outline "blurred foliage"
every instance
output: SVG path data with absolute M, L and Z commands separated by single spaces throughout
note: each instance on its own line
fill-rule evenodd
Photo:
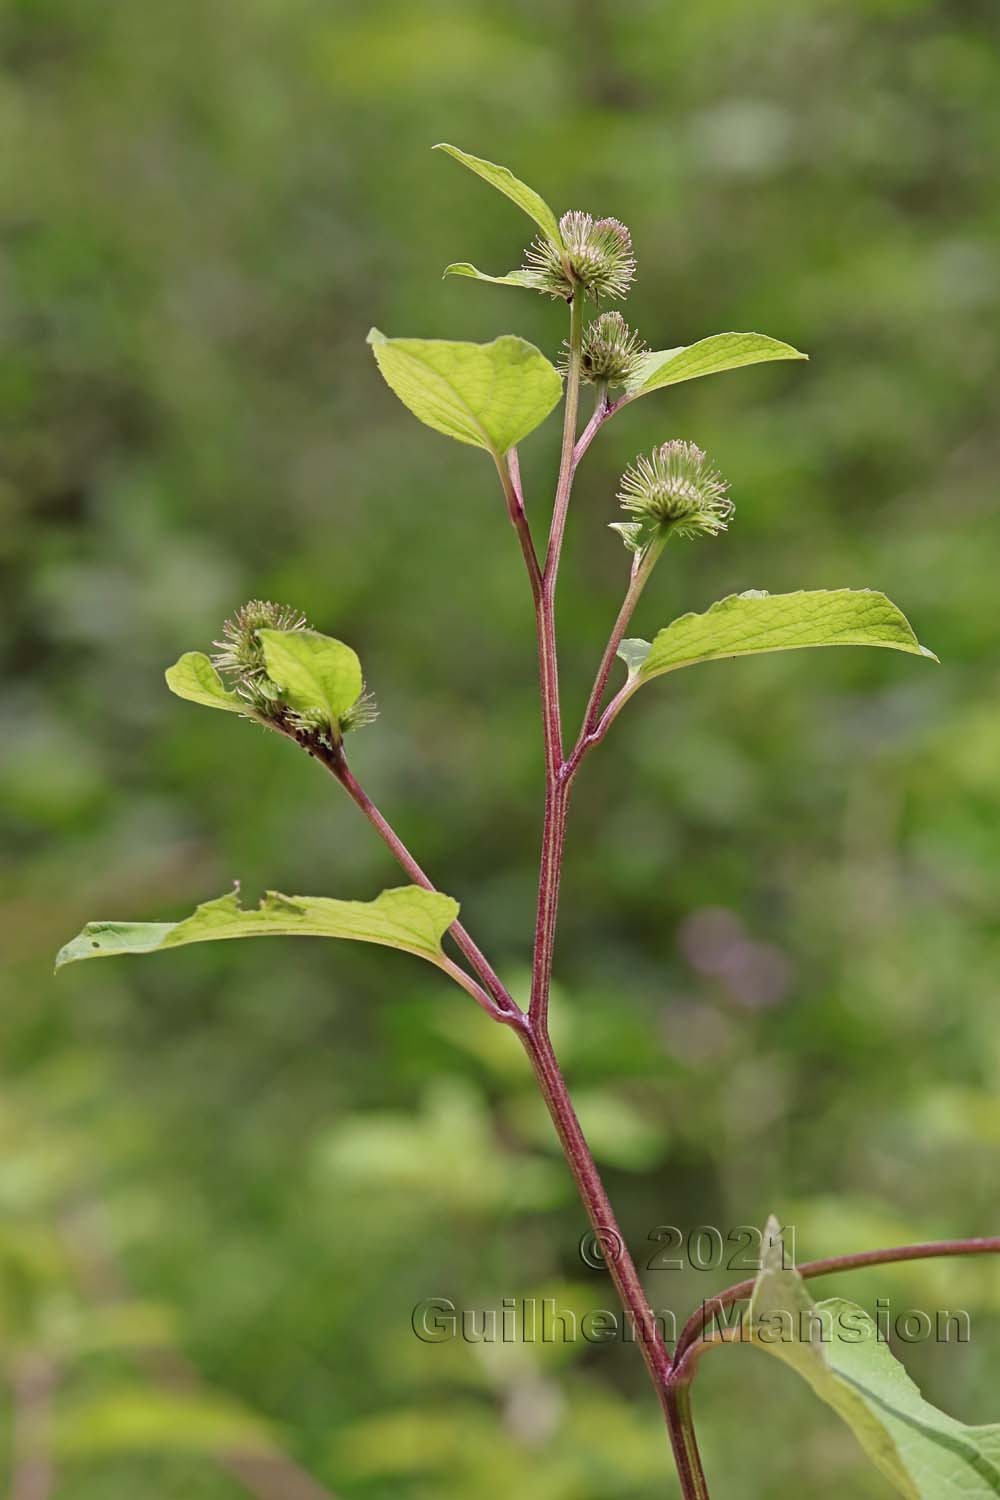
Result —
M 3 9 L 0 552 L 5 605 L 0 790 L 3 812 L 0 1320 L 5 1389 L 41 1359 L 63 1429 L 91 1402 L 90 1447 L 60 1454 L 55 1500 L 222 1500 L 245 1492 L 211 1457 L 246 1420 L 343 1497 L 651 1497 L 668 1493 L 666 1444 L 633 1347 L 423 1344 L 410 1331 L 411 1308 L 430 1295 L 476 1309 L 548 1288 L 564 1306 L 614 1306 L 606 1279 L 576 1252 L 584 1224 L 513 1040 L 405 956 L 323 944 L 219 945 L 50 977 L 52 954 L 88 917 L 175 918 L 238 876 L 251 899 L 267 886 L 367 899 L 399 876 L 347 800 L 285 742 L 171 699 L 161 674 L 183 649 L 204 649 L 242 598 L 284 599 L 360 651 L 383 714 L 354 750 L 357 771 L 507 975 L 528 963 L 541 796 L 531 610 L 489 461 L 426 431 L 384 390 L 363 339 L 372 322 L 394 335 L 482 339 L 513 331 L 556 355 L 564 309 L 519 291 L 440 278 L 448 261 L 516 265 L 527 226 L 511 206 L 427 147 L 443 138 L 512 166 L 555 205 L 617 215 L 632 227 L 640 267 L 630 314 L 655 348 L 752 327 L 809 350 L 811 365 L 751 369 L 651 396 L 612 422 L 582 468 L 559 595 L 568 718 L 575 719 L 624 584 L 612 489 L 634 454 L 676 434 L 701 443 L 733 484 L 737 521 L 717 543 L 676 548 L 641 605 L 638 634 L 741 588 L 878 586 L 901 604 L 942 668 L 880 652 L 813 653 L 709 666 L 648 688 L 582 773 L 570 836 L 555 1000 L 566 1066 L 634 1247 L 659 1225 L 794 1223 L 804 1257 L 897 1239 L 994 1231 L 1000 1071 L 1000 699 L 996 655 L 1000 66 L 995 7 L 984 0 L 702 0 L 702 4 L 292 0 L 91 6 L 84 0 L 8 0 Z M 695 1398 L 707 1469 L 720 1496 L 831 1496 L 886 1493 L 824 1408 L 750 1349 L 707 1359 Z M 1000 1283 L 992 1263 L 928 1264 L 824 1283 L 822 1294 L 971 1311 L 973 1342 L 904 1351 L 928 1398 L 968 1421 L 995 1420 Z M 173 1348 L 215 1394 L 171 1425 L 164 1391 L 136 1344 Z M 729 1277 L 694 1270 L 648 1272 L 653 1303 L 682 1314 Z M 559 444 L 552 420 L 522 451 L 531 516 L 542 525 Z M 110 1305 L 80 1259 L 80 1225 L 96 1218 L 120 1284 Z

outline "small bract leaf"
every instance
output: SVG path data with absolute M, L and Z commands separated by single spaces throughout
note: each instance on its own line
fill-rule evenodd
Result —
M 91 922 L 61 950 L 56 959 L 56 969 L 74 961 L 127 954 L 142 954 L 199 942 L 261 936 L 312 936 L 364 941 L 404 950 L 441 966 L 444 960 L 440 940 L 458 915 L 459 904 L 446 895 L 414 886 L 387 889 L 371 902 L 347 901 L 321 897 L 290 897 L 269 891 L 256 910 L 241 907 L 238 889 L 199 906 L 191 916 L 177 923 Z
M 284 701 L 298 713 L 336 727 L 340 718 L 355 704 L 363 689 L 362 669 L 356 653 L 342 642 L 309 629 L 279 630 L 263 628 L 257 634 L 263 648 L 268 676 L 277 686 Z
M 537 289 L 537 276 L 529 270 L 515 270 L 504 275 L 493 276 L 483 272 L 469 262 L 448 264 L 443 274 L 460 276 L 497 284 Z
M 560 399 L 563 384 L 554 366 L 533 345 L 515 336 L 503 336 L 487 344 L 415 339 L 389 339 L 373 328 L 367 337 L 384 378 L 403 403 L 425 424 L 463 443 L 483 448 L 500 457 L 541 423 Z
M 1000 1425 L 968 1426 L 928 1403 L 891 1351 L 869 1314 L 860 1306 L 836 1297 L 815 1304 L 798 1272 L 785 1264 L 777 1221 L 772 1219 L 765 1232 L 766 1252 L 751 1300 L 749 1330 L 755 1345 L 790 1365 L 849 1426 L 863 1449 L 898 1492 L 912 1500 L 973 1500 L 1000 1495 Z
M 756 333 L 727 332 L 705 338 L 690 346 L 683 346 L 668 350 L 651 352 L 643 357 L 626 387 L 626 399 L 630 400 L 659 388 L 702 376 L 757 363 L 788 359 L 803 360 L 809 357 L 787 343 Z
M 178 661 L 165 672 L 166 683 L 174 694 L 184 699 L 222 710 L 247 715 L 249 711 L 248 706 L 236 693 L 226 688 L 217 670 L 206 654 L 198 652 L 188 652 L 181 656 Z
M 525 212 L 539 227 L 547 238 L 558 247 L 562 247 L 562 240 L 556 216 L 539 194 L 515 177 L 507 168 L 469 154 L 450 144 L 440 142 L 432 149 L 444 151 L 506 196 Z
M 639 674 L 651 650 L 651 643 L 641 638 L 626 638 L 621 641 L 616 654 L 625 664 L 629 682 L 633 681 Z
M 680 617 L 658 633 L 638 674 L 640 682 L 698 662 L 807 647 L 855 645 L 891 648 L 937 660 L 933 653 L 920 645 L 903 613 L 883 594 L 874 590 L 804 591 L 776 596 L 753 590 L 718 601 L 704 614 L 690 613 Z

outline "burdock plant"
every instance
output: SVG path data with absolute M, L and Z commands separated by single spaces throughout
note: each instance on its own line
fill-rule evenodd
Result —
M 522 1043 L 643 1358 L 664 1415 L 684 1497 L 709 1494 L 692 1427 L 690 1390 L 703 1353 L 741 1338 L 791 1364 L 848 1425 L 883 1475 L 906 1497 L 1000 1495 L 1000 1427 L 968 1427 L 924 1402 L 863 1308 L 838 1300 L 813 1303 L 806 1282 L 828 1272 L 923 1257 L 997 1252 L 1000 1238 L 892 1247 L 796 1266 L 773 1218 L 764 1234 L 758 1275 L 706 1303 L 692 1315 L 672 1350 L 663 1339 L 577 1117 L 549 1034 L 548 1011 L 564 839 L 571 792 L 582 760 L 603 740 L 628 701 L 656 677 L 720 658 L 819 646 L 875 646 L 932 659 L 899 609 L 878 591 L 743 592 L 676 619 L 649 642 L 625 637 L 636 603 L 666 546 L 713 538 L 726 528 L 734 512 L 728 485 L 695 443 L 673 437 L 637 457 L 621 478 L 619 500 L 625 519 L 613 522 L 627 549 L 626 589 L 576 734 L 566 739 L 560 698 L 555 603 L 561 552 L 576 471 L 602 428 L 625 407 L 681 381 L 768 361 L 806 358 L 787 343 L 755 333 L 721 333 L 684 347 L 651 352 L 617 310 L 600 311 L 602 301 L 626 298 L 636 270 L 630 233 L 618 220 L 573 210 L 557 219 L 543 199 L 504 168 L 445 145 L 444 150 L 527 212 L 539 231 L 521 269 L 493 278 L 462 262 L 448 272 L 542 292 L 567 302 L 570 328 L 561 370 L 523 338 L 506 335 L 484 344 L 368 335 L 384 380 L 414 415 L 433 429 L 490 455 L 522 554 L 533 602 L 539 667 L 545 794 L 530 1000 L 525 1010 L 459 919 L 459 904 L 438 890 L 352 773 L 346 737 L 375 717 L 358 658 L 349 645 L 310 629 L 298 610 L 255 600 L 224 626 L 215 657 L 188 652 L 165 675 L 178 696 L 252 720 L 295 741 L 333 775 L 388 846 L 410 882 L 367 901 L 267 894 L 257 909 L 244 909 L 236 892 L 208 901 L 179 923 L 95 922 L 64 947 L 57 962 L 156 950 L 213 939 L 299 934 L 359 940 L 401 948 L 437 966 Z M 516 446 L 563 404 L 561 453 L 545 548 L 539 551 L 525 505 Z M 594 412 L 580 431 L 579 400 L 583 381 L 596 388 Z M 624 663 L 624 680 L 610 686 L 617 661 Z

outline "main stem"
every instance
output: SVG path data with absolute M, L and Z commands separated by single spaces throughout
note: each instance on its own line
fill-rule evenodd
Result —
M 694 1439 L 687 1388 L 676 1392 L 671 1385 L 672 1361 L 575 1112 L 548 1033 L 548 1006 L 566 824 L 572 779 L 584 749 L 598 737 L 600 706 L 615 654 L 650 569 L 638 564 L 600 667 L 577 745 L 569 760 L 565 759 L 562 736 L 555 620 L 556 585 L 575 467 L 603 418 L 596 416 L 579 444 L 577 433 L 583 323 L 580 292 L 572 300 L 562 450 L 547 551 L 540 579 L 532 571 L 519 485 L 501 469 L 511 518 L 519 534 L 531 578 L 536 611 L 545 758 L 546 790 L 530 1008 L 518 1030 L 614 1285 L 632 1325 L 650 1377 L 664 1413 L 685 1500 L 708 1500 L 708 1491 Z
M 583 329 L 583 298 L 578 290 L 570 305 L 570 334 L 562 445 L 552 519 L 540 589 L 536 595 L 536 623 L 539 653 L 546 788 L 530 1006 L 532 1021 L 544 1032 L 546 1027 L 569 789 L 565 781 L 555 620 L 555 598 L 561 552 L 575 468 L 574 455 L 578 419 Z
M 668 1411 L 666 1383 L 672 1366 L 670 1356 L 630 1255 L 611 1204 L 570 1099 L 570 1095 L 548 1035 L 529 1020 L 520 1035 L 580 1195 L 615 1288 L 632 1321 L 642 1354 L 666 1415 Z

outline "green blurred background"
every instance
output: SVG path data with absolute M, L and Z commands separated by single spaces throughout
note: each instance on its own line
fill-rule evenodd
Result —
M 568 851 L 554 1003 L 565 1064 L 632 1248 L 646 1261 L 655 1227 L 794 1223 L 800 1257 L 930 1236 L 995 1232 L 1000 1030 L 997 396 L 1000 32 L 991 0 L 702 0 L 695 6 L 579 0 L 347 4 L 340 0 L 176 0 L 169 6 L 9 0 L 3 5 L 0 548 L 4 610 L 0 1255 L 0 1457 L 49 1455 L 52 1500 L 211 1499 L 312 1497 L 289 1464 L 241 1480 L 220 1460 L 255 1420 L 327 1488 L 347 1500 L 590 1500 L 675 1494 L 655 1402 L 634 1347 L 422 1345 L 409 1330 L 412 1307 L 432 1295 L 473 1309 L 540 1294 L 577 1309 L 615 1306 L 607 1280 L 577 1254 L 584 1223 L 514 1039 L 402 954 L 277 940 L 50 973 L 53 951 L 89 917 L 177 917 L 232 884 L 368 898 L 400 876 L 354 808 L 289 744 L 169 698 L 161 674 L 183 649 L 206 649 L 227 612 L 252 595 L 288 601 L 360 651 L 382 718 L 352 742 L 355 769 L 514 985 L 528 965 L 540 810 L 540 752 L 529 598 L 490 463 L 418 425 L 380 382 L 363 337 L 373 322 L 388 333 L 478 339 L 517 331 L 555 357 L 565 309 L 529 293 L 440 278 L 451 259 L 513 267 L 531 230 L 514 208 L 429 146 L 441 138 L 510 165 L 555 205 L 617 215 L 632 227 L 640 267 L 629 315 L 656 348 L 745 327 L 792 341 L 813 363 L 750 369 L 653 395 L 615 419 L 581 469 L 559 595 L 566 701 L 575 720 L 624 585 L 625 555 L 607 525 L 624 463 L 672 435 L 696 439 L 731 480 L 738 514 L 727 537 L 669 553 L 638 613 L 639 634 L 735 589 L 877 585 L 900 603 L 942 667 L 884 652 L 807 653 L 715 666 L 655 685 L 630 707 L 580 778 Z M 736 1349 L 706 1360 L 695 1398 L 708 1475 L 719 1497 L 886 1495 L 834 1418 L 773 1361 Z M 873 1306 L 969 1309 L 972 1343 L 905 1351 L 928 1397 L 968 1420 L 996 1419 L 1000 1283 L 992 1263 L 932 1263 L 825 1284 Z M 543 525 L 559 444 L 554 418 L 522 448 L 530 515 Z M 653 1303 L 684 1313 L 734 1272 L 648 1271 Z

